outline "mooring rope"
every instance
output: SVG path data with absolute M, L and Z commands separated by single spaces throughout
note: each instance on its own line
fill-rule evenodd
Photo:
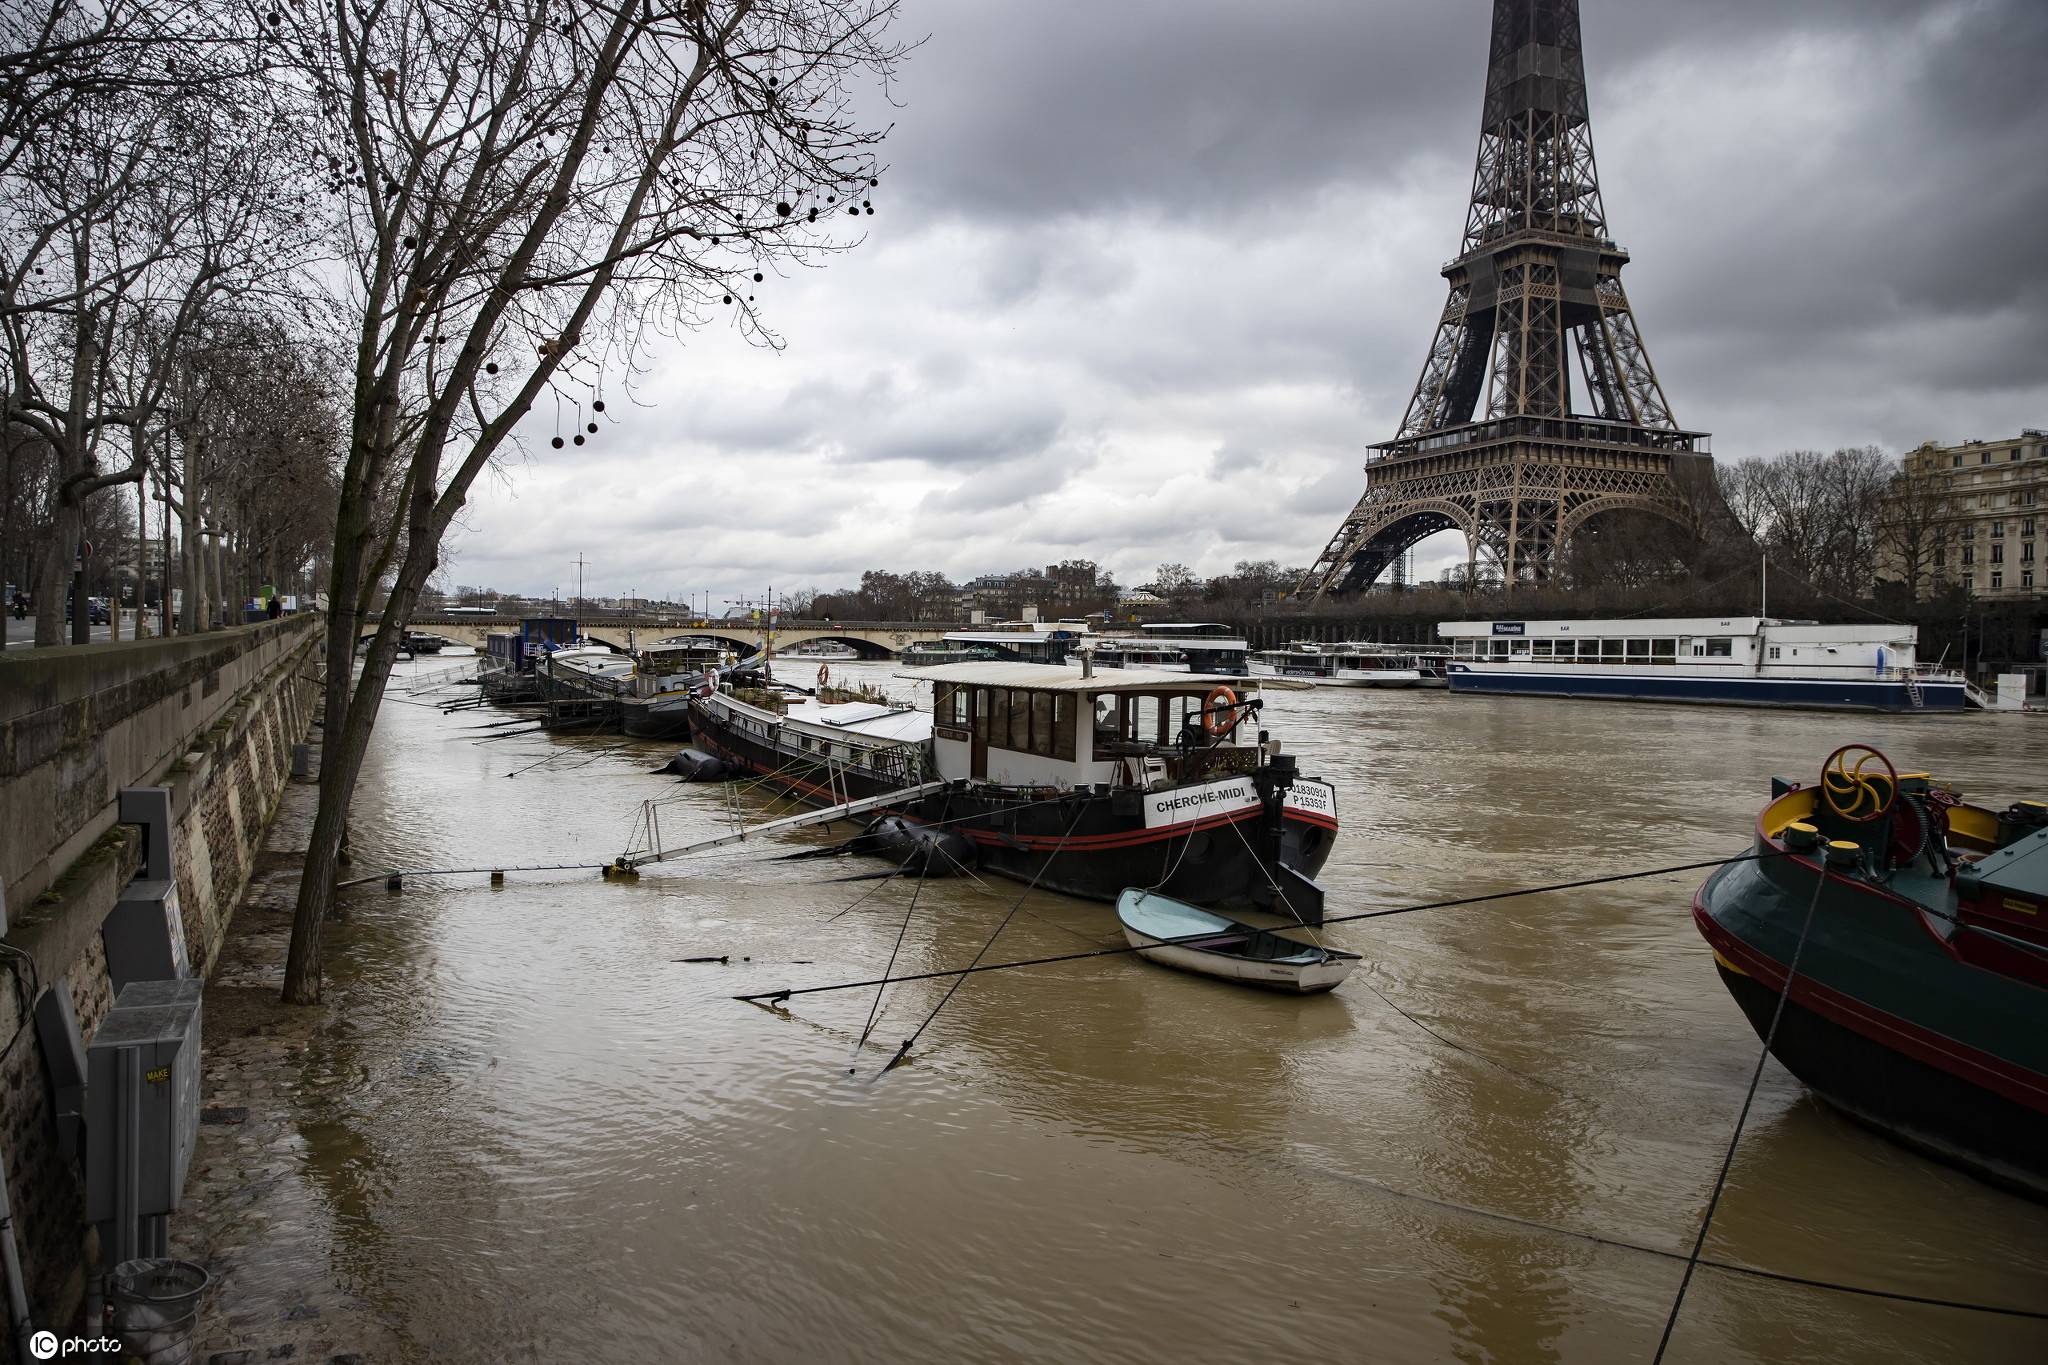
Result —
M 1686 1262 L 1685 1269 L 1669 1311 L 1652 1365 L 1661 1365 L 1724 1189 L 1762 1074 L 1776 1038 L 1817 909 L 1828 880 L 1824 861 L 1818 872 L 1815 888 L 1764 1038 L 1741 1107 L 1706 1208 Z
M 445 869 L 412 869 L 394 870 L 338 882 L 335 888 L 342 889 L 372 882 L 413 877 L 564 870 L 602 870 L 610 864 L 555 863 L 549 864 L 488 866 Z
M 929 869 L 929 853 L 921 867 L 885 969 L 885 976 L 892 972 L 912 918 Z M 887 987 L 878 988 L 862 1031 L 852 1051 L 855 1057 L 866 1045 L 878 1021 L 878 1015 Z M 855 1066 L 848 1065 L 848 1075 L 854 1074 Z
M 957 974 L 941 999 L 907 1039 L 903 1041 L 896 1053 L 882 1068 L 882 1074 L 892 1070 L 903 1061 L 916 1041 L 954 996 L 967 974 L 977 970 L 977 965 L 999 936 L 1057 856 L 1087 813 L 1087 802 L 1078 802 L 1074 817 L 1056 845 L 1046 856 L 1023 891 L 978 951 L 967 969 Z
M 1370 1177 L 1311 1166 L 1233 1144 L 1220 1144 L 1221 1150 L 1345 1184 L 1365 1188 L 1384 1195 L 1532 1231 L 1564 1237 L 1599 1246 L 1675 1261 L 1688 1259 L 1682 1252 L 1564 1226 L 1394 1186 Z M 1703 1256 L 1696 1264 L 1707 1268 L 1800 1287 L 1917 1305 L 2039 1321 L 2048 1321 L 2048 1311 L 1977 1301 L 1953 1299 L 1796 1275 Z
M 1461 907 L 1538 894 L 1575 889 L 1789 855 L 1774 850 L 1573 881 L 1325 918 L 1325 926 L 1439 909 Z M 997 963 L 973 965 L 890 978 L 895 981 L 926 980 L 1141 952 L 1139 947 L 1125 945 L 1084 952 Z M 795 996 L 861 988 L 881 984 L 876 979 L 804 988 L 788 988 L 733 996 L 737 1001 L 777 1003 Z M 1208 932 L 1176 938 L 1161 939 L 1145 948 L 1167 945 L 1209 937 Z

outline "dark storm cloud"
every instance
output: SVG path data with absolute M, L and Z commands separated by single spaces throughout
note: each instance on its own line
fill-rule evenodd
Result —
M 1256 7 L 1182 0 L 1067 0 L 1030 4 L 926 2 L 907 12 L 931 37 L 905 78 L 906 97 L 945 108 L 944 118 L 907 118 L 890 146 L 892 189 L 915 212 L 1040 221 L 1149 205 L 1202 215 L 1307 215 L 1320 185 L 1382 181 L 1420 155 L 1468 162 L 1476 138 L 1491 9 L 1483 0 L 1302 0 Z M 1602 82 L 1638 65 L 1718 48 L 1737 63 L 1756 48 L 1847 31 L 1906 27 L 1949 6 L 1934 0 L 1736 0 L 1712 3 L 1593 0 L 1582 7 L 1597 129 Z
M 1311 559 L 1361 492 L 1363 456 L 1397 426 L 1445 295 L 1438 267 L 1457 252 L 1477 133 L 1490 7 L 1486 0 L 1317 0 L 1249 7 L 1229 0 L 909 0 L 901 32 L 930 38 L 905 67 L 868 240 L 824 269 L 777 282 L 762 302 L 789 348 L 772 357 L 708 333 L 655 363 L 646 411 L 573 466 L 543 448 L 500 521 L 508 547 L 544 507 L 548 556 L 610 536 L 606 560 L 657 563 L 684 582 L 719 574 L 834 584 L 869 568 L 937 567 L 959 577 L 1079 554 L 1139 582 L 1163 559 L 1218 573 L 1240 558 Z M 1612 231 L 1635 255 L 1623 276 L 1676 414 L 1728 456 L 1875 441 L 1893 448 L 2048 424 L 2048 274 L 2038 244 L 2048 212 L 2047 0 L 1581 0 L 1595 144 Z M 474 549 L 463 572 L 490 577 Z

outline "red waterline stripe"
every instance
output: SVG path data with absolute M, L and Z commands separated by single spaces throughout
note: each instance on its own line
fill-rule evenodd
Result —
M 2008 1060 L 1970 1046 L 1868 1004 L 1802 974 L 1794 981 L 1789 999 L 1819 1015 L 1885 1046 L 2028 1107 L 2048 1114 L 2048 1077 Z M 1783 990 L 1786 969 L 1774 959 L 1743 942 L 1711 916 L 1696 892 L 1692 910 L 1698 928 L 1710 946 L 1772 990 Z

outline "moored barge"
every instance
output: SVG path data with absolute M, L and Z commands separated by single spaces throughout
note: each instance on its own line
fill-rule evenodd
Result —
M 1785 1008 L 1770 1046 L 1775 1057 L 1819 1096 L 1893 1138 L 2002 1184 L 2048 1200 L 2048 804 L 2022 800 L 1999 812 L 1963 803 L 1924 773 L 1899 773 L 1875 750 L 1855 745 L 1835 752 L 1812 787 L 1778 779 L 1753 831 L 1753 858 L 1724 864 L 1698 890 L 1692 911 L 1722 980 L 1760 1037 L 1769 1037 L 1781 994 Z
M 1259 726 L 1258 680 L 1124 669 L 1098 675 L 1024 663 L 946 665 L 905 676 L 934 685 L 933 711 L 868 701 L 798 698 L 727 685 L 691 704 L 696 745 L 815 804 L 827 805 L 945 781 L 945 788 L 908 797 L 888 812 L 916 824 L 947 827 L 968 839 L 980 869 L 1069 895 L 1109 902 L 1134 885 L 1220 909 L 1258 910 L 1320 923 L 1323 898 L 1313 879 L 1327 858 L 1339 825 L 1333 787 L 1299 777 L 1293 758 Z

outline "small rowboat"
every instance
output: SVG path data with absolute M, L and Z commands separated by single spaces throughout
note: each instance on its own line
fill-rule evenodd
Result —
M 1340 984 L 1360 959 L 1358 954 L 1301 943 L 1273 932 L 1243 924 L 1156 892 L 1132 888 L 1121 892 L 1116 907 L 1128 942 L 1146 958 L 1177 969 L 1249 985 L 1303 994 L 1327 991 Z

